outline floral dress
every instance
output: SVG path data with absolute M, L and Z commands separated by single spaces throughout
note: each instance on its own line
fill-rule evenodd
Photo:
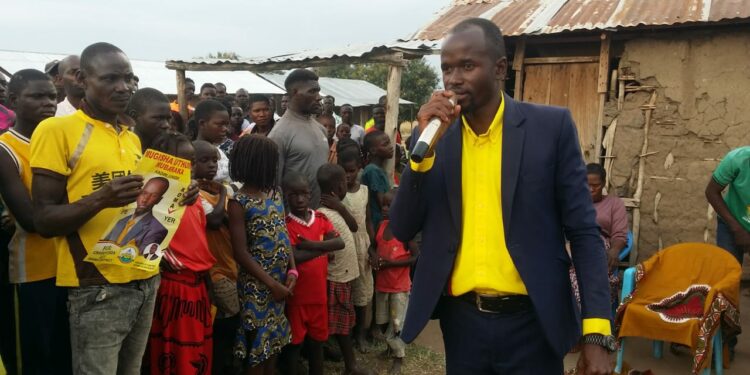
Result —
M 238 278 L 238 288 L 241 310 L 241 325 L 238 331 L 235 348 L 235 355 L 246 362 L 250 366 L 255 366 L 281 352 L 282 348 L 290 342 L 291 336 L 290 327 L 284 313 L 286 303 L 273 301 L 270 289 L 264 284 L 252 276 L 240 266 Z M 281 283 L 285 282 L 289 258 L 291 254 L 290 240 L 286 229 L 284 207 L 278 193 L 267 199 L 257 199 L 240 192 L 233 198 L 245 209 L 245 224 L 247 239 L 247 247 L 250 254 L 270 276 Z

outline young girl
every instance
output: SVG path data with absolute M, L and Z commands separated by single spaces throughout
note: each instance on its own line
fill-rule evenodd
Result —
M 212 330 L 211 307 L 206 286 L 207 272 L 217 262 L 208 248 L 206 236 L 207 221 L 203 200 L 199 197 L 196 202 L 186 207 L 177 229 L 164 253 L 162 261 L 161 283 L 157 293 L 156 304 L 149 340 L 150 374 L 171 374 L 194 373 L 198 370 L 210 371 L 212 363 Z M 157 137 L 152 144 L 153 149 L 192 161 L 194 160 L 194 148 L 186 136 L 179 134 L 169 134 L 165 133 Z M 193 306 L 189 311 L 184 306 Z
M 282 348 L 290 342 L 290 326 L 284 314 L 285 300 L 294 288 L 298 275 L 291 252 L 290 240 L 286 228 L 283 201 L 275 183 L 278 163 L 278 150 L 274 141 L 259 135 L 245 135 L 233 147 L 230 160 L 230 177 L 244 185 L 229 203 L 229 225 L 235 259 L 240 266 L 238 283 L 241 322 L 235 347 L 235 355 L 244 360 L 247 367 L 246 374 L 274 374 L 276 358 Z
M 383 132 L 379 130 L 373 130 L 365 136 L 363 150 L 368 163 L 363 172 L 362 177 L 362 183 L 368 187 L 370 196 L 369 200 L 371 220 L 374 228 L 378 228 L 382 219 L 382 201 L 384 196 L 391 188 L 391 181 L 385 171 L 385 163 L 394 157 L 394 149 L 389 137 Z
M 356 220 L 358 229 L 353 233 L 357 255 L 360 276 L 352 282 L 352 298 L 356 313 L 355 342 L 362 353 L 367 353 L 366 332 L 370 324 L 366 320 L 368 316 L 367 312 L 373 297 L 374 292 L 372 271 L 370 266 L 368 252 L 373 234 L 372 224 L 370 220 L 368 201 L 369 195 L 368 187 L 360 183 L 358 175 L 361 169 L 361 160 L 358 147 L 340 150 L 338 162 L 345 169 L 348 192 L 342 203 Z
M 399 374 L 405 355 L 406 344 L 401 340 L 400 335 L 404 320 L 411 287 L 410 268 L 416 261 L 419 251 L 416 241 L 411 241 L 406 244 L 401 242 L 393 236 L 388 216 L 391 204 L 395 196 L 395 188 L 384 195 L 382 203 L 383 219 L 379 227 L 376 238 L 377 248 L 377 254 L 372 258 L 377 274 L 375 286 L 376 294 L 376 307 L 375 322 L 381 332 L 385 331 L 386 342 L 393 360 L 389 374 Z

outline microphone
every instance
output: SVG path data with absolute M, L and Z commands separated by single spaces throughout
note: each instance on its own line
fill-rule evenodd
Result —
M 410 158 L 413 162 L 420 163 L 433 147 L 437 137 L 436 136 L 441 124 L 441 119 L 437 117 L 433 117 L 429 122 L 422 133 L 421 133 L 417 143 L 413 149 Z M 455 106 L 455 98 L 450 98 L 449 100 L 451 104 Z

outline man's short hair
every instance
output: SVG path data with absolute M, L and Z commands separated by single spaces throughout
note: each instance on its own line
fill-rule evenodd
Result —
M 226 88 L 226 85 L 225 84 L 221 82 L 218 82 L 214 84 L 215 87 L 222 86 L 225 88 Z
M 30 82 L 37 81 L 52 81 L 51 77 L 43 72 L 35 69 L 24 69 L 19 71 L 12 75 L 7 89 L 9 94 L 20 95 L 21 92 L 27 87 Z
M 161 184 L 162 184 L 163 188 L 160 193 L 163 194 L 169 189 L 170 184 L 168 179 L 164 177 L 158 176 L 155 177 L 153 177 L 147 181 L 144 185 L 144 186 L 149 184 L 153 182 L 157 182 Z
M 259 94 L 253 94 L 249 96 L 249 104 L 251 107 L 253 103 L 259 102 L 263 102 L 269 105 L 270 107 L 270 102 L 269 98 L 265 95 Z
M 492 54 L 493 59 L 498 59 L 506 56 L 506 53 L 504 41 L 502 33 L 499 27 L 491 21 L 483 18 L 470 18 L 460 22 L 452 28 L 451 33 L 456 33 L 466 31 L 474 27 L 479 28 L 483 33 L 485 40 L 487 51 Z
M 132 110 L 137 114 L 142 114 L 150 103 L 154 103 L 161 102 L 169 104 L 168 98 L 160 91 L 153 88 L 147 87 L 138 90 L 133 94 L 129 102 L 126 113 L 130 114 Z
M 216 100 L 210 99 L 200 102 L 196 107 L 194 113 L 194 119 L 196 123 L 201 120 L 208 120 L 214 112 L 221 111 L 226 112 L 226 107 L 220 102 Z
M 385 112 L 385 106 L 381 104 L 377 104 L 373 106 L 373 113 L 375 109 L 383 109 Z
M 198 92 L 202 92 L 202 91 L 207 88 L 211 88 L 216 89 L 216 86 L 214 84 L 210 83 L 205 83 L 200 87 L 200 91 Z
M 97 56 L 105 54 L 118 53 L 124 53 L 121 49 L 109 43 L 103 42 L 99 42 L 91 45 L 85 48 L 81 54 L 80 59 L 80 68 L 85 71 L 90 71 L 91 65 L 93 61 Z
M 188 77 L 186 77 L 185 80 L 186 83 L 189 82 L 194 84 L 195 83 L 193 79 Z
M 301 82 L 318 81 L 319 77 L 313 72 L 309 70 L 305 69 L 294 69 L 285 80 L 284 85 L 287 93 L 291 92 L 294 85 Z
M 340 165 L 328 163 L 322 165 L 318 170 L 316 175 L 318 183 L 322 192 L 324 193 L 333 191 L 346 177 L 345 170 Z

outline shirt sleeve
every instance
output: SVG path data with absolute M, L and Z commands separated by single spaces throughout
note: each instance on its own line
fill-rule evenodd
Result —
M 583 320 L 583 330 L 583 335 L 592 334 L 600 334 L 606 336 L 611 335 L 611 327 L 610 320 L 601 318 L 588 318 Z
M 330 233 L 334 233 L 336 237 L 340 236 L 339 232 L 336 230 L 333 224 L 325 215 L 321 214 L 317 219 L 320 220 L 321 230 L 324 235 Z
M 285 166 L 285 157 L 286 153 L 284 145 L 285 141 L 284 137 L 277 134 L 270 134 L 270 132 L 268 137 L 274 141 L 278 147 L 279 159 L 277 172 L 276 185 L 280 187 L 282 182 Z
M 736 178 L 739 173 L 738 153 L 742 149 L 738 149 L 730 152 L 724 157 L 716 169 L 713 174 L 713 180 L 722 186 L 727 186 Z
M 617 239 L 627 242 L 628 230 L 628 218 L 626 209 L 624 203 L 620 197 L 612 196 L 613 200 L 611 216 L 610 241 L 611 242 Z
M 421 162 L 417 163 L 413 161 L 410 161 L 411 170 L 415 172 L 424 173 L 430 171 L 434 165 L 435 155 L 429 157 L 425 157 Z
M 69 176 L 71 172 L 68 162 L 70 155 L 67 143 L 67 139 L 60 124 L 51 119 L 42 121 L 33 133 L 31 141 L 31 149 L 30 164 L 31 168 L 36 168 L 45 169 L 65 176 Z

